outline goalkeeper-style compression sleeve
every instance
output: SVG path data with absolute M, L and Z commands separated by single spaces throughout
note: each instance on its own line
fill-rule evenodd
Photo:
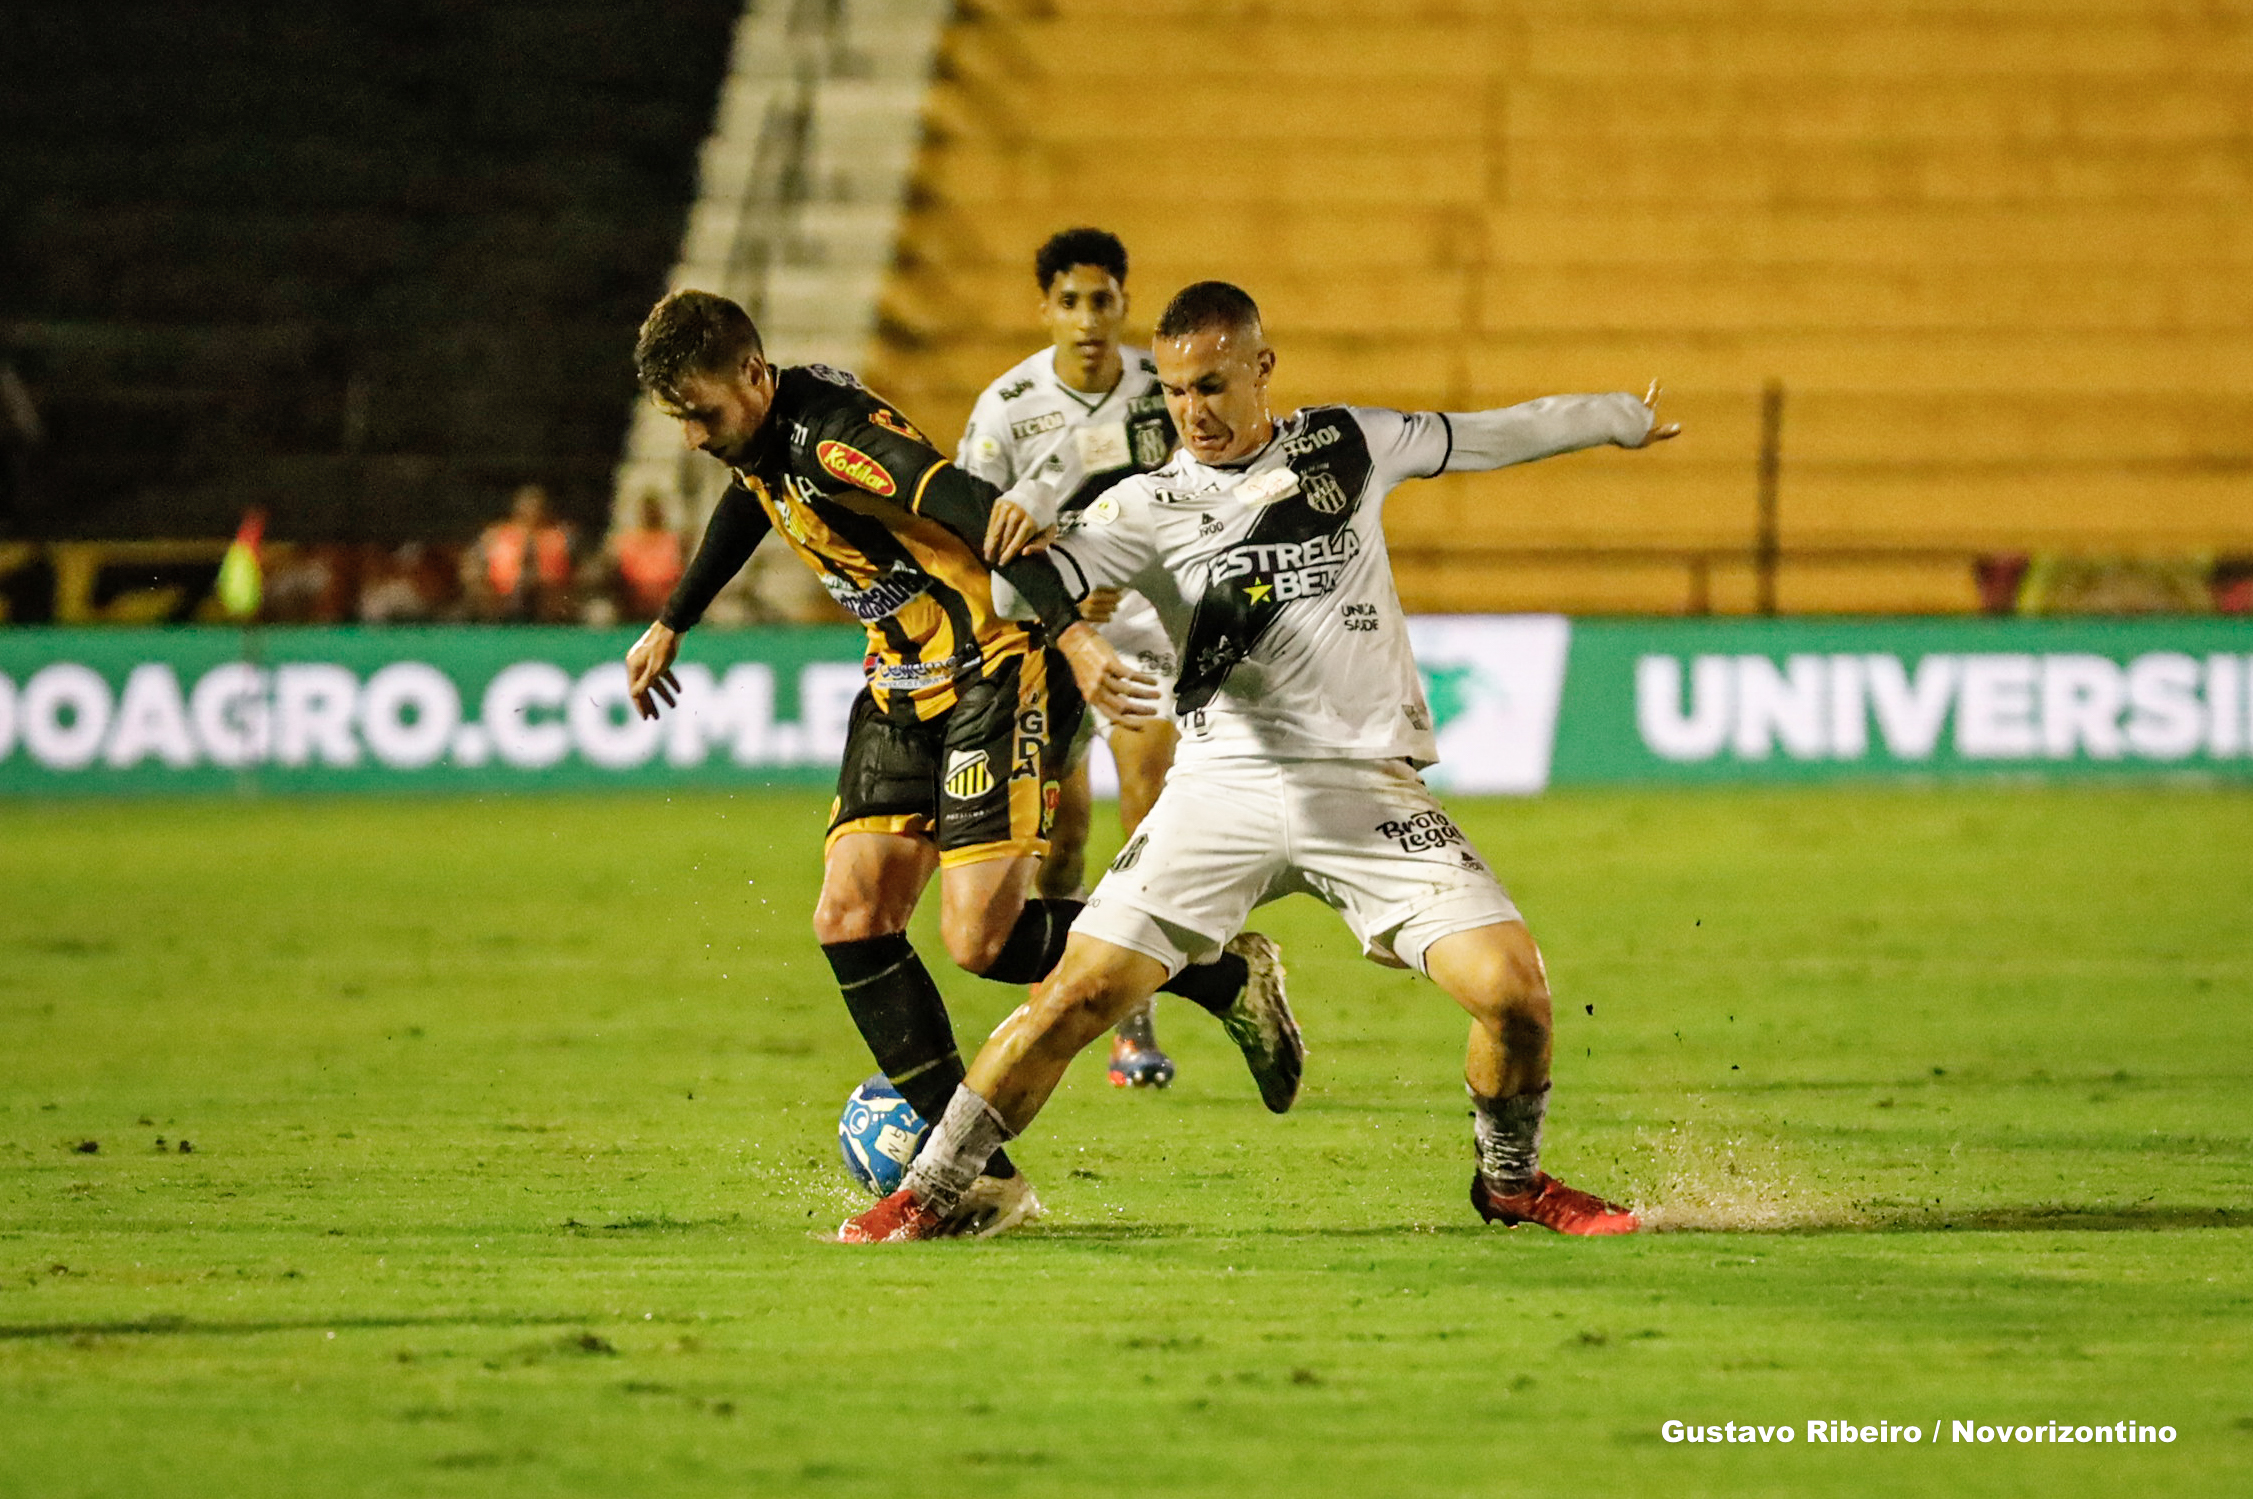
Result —
M 741 482 L 731 485 L 716 507 L 697 550 L 659 616 L 661 622 L 678 633 L 693 628 L 721 589 L 745 564 L 773 525 L 768 514 Z
M 1549 396 L 1500 409 L 1466 413 L 1444 413 L 1453 444 L 1441 472 L 1483 471 L 1527 462 L 1609 443 L 1632 447 L 1648 435 L 1654 415 L 1635 394 L 1616 392 L 1603 394 Z

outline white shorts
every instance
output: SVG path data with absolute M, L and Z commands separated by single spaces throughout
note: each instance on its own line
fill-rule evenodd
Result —
M 1174 712 L 1173 694 L 1179 659 L 1154 606 L 1138 593 L 1128 592 L 1121 597 L 1117 612 L 1097 630 L 1129 665 L 1157 677 L 1160 696 L 1155 708 L 1159 717 L 1170 720 Z M 1096 709 L 1088 715 L 1107 742 L 1114 727 L 1108 717 Z
M 1173 971 L 1210 954 L 1241 929 L 1255 907 L 1290 893 L 1309 893 L 1338 910 L 1374 962 L 1423 971 L 1426 950 L 1445 935 L 1522 919 L 1505 889 L 1405 761 L 1216 759 L 1174 766 L 1159 800 L 1092 894 L 1072 930 L 1149 956 Z

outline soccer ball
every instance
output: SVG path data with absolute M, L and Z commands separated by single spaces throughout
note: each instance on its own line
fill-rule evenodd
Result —
M 899 1189 L 903 1177 L 931 1128 L 882 1074 L 876 1074 L 857 1086 L 847 1099 L 837 1127 L 844 1166 L 857 1183 L 880 1198 Z

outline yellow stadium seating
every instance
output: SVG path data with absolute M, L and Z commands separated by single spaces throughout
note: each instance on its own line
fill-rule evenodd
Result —
M 1427 610 L 1750 611 L 1759 597 L 1753 569 L 1762 388 L 1782 386 L 1779 607 L 1806 612 L 1960 611 L 1977 607 L 1971 562 L 1981 552 L 2253 553 L 2253 0 L 1528 0 L 988 0 L 964 6 L 947 34 L 870 378 L 939 434 L 956 432 L 979 388 L 1039 343 L 1030 256 L 1046 234 L 1082 222 L 1114 229 L 1132 250 L 1137 337 L 1178 285 L 1207 276 L 1239 281 L 1260 300 L 1278 350 L 1280 398 L 1458 409 L 1663 378 L 1685 438 L 1657 453 L 1594 453 L 1528 469 L 1404 487 L 1388 512 L 1404 599 Z

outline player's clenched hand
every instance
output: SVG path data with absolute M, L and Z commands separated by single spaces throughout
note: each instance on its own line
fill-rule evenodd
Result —
M 1657 405 L 1663 387 L 1653 379 L 1643 399 L 1644 407 L 1652 414 L 1648 431 L 1640 442 L 1627 445 L 1633 448 L 1642 448 L 1677 437 L 1681 430 L 1680 423 L 1660 423 L 1657 418 Z
M 1081 618 L 1092 624 L 1101 625 L 1111 620 L 1115 614 L 1124 591 L 1115 587 L 1100 587 L 1090 591 L 1080 604 L 1079 611 Z
M 658 702 L 669 708 L 676 704 L 680 686 L 671 669 L 679 648 L 679 634 L 660 622 L 654 622 L 629 651 L 626 660 L 630 694 L 640 717 L 653 720 L 659 716 Z
M 1081 621 L 1067 627 L 1057 639 L 1057 647 L 1067 658 L 1084 700 L 1117 724 L 1134 728 L 1154 719 L 1159 692 L 1155 678 L 1129 666 L 1091 624 Z
M 1021 555 L 1043 550 L 1054 537 L 1054 527 L 1044 529 L 1034 517 L 1014 502 L 1005 498 L 996 501 L 991 512 L 985 540 L 984 553 L 990 566 L 1000 568 Z

